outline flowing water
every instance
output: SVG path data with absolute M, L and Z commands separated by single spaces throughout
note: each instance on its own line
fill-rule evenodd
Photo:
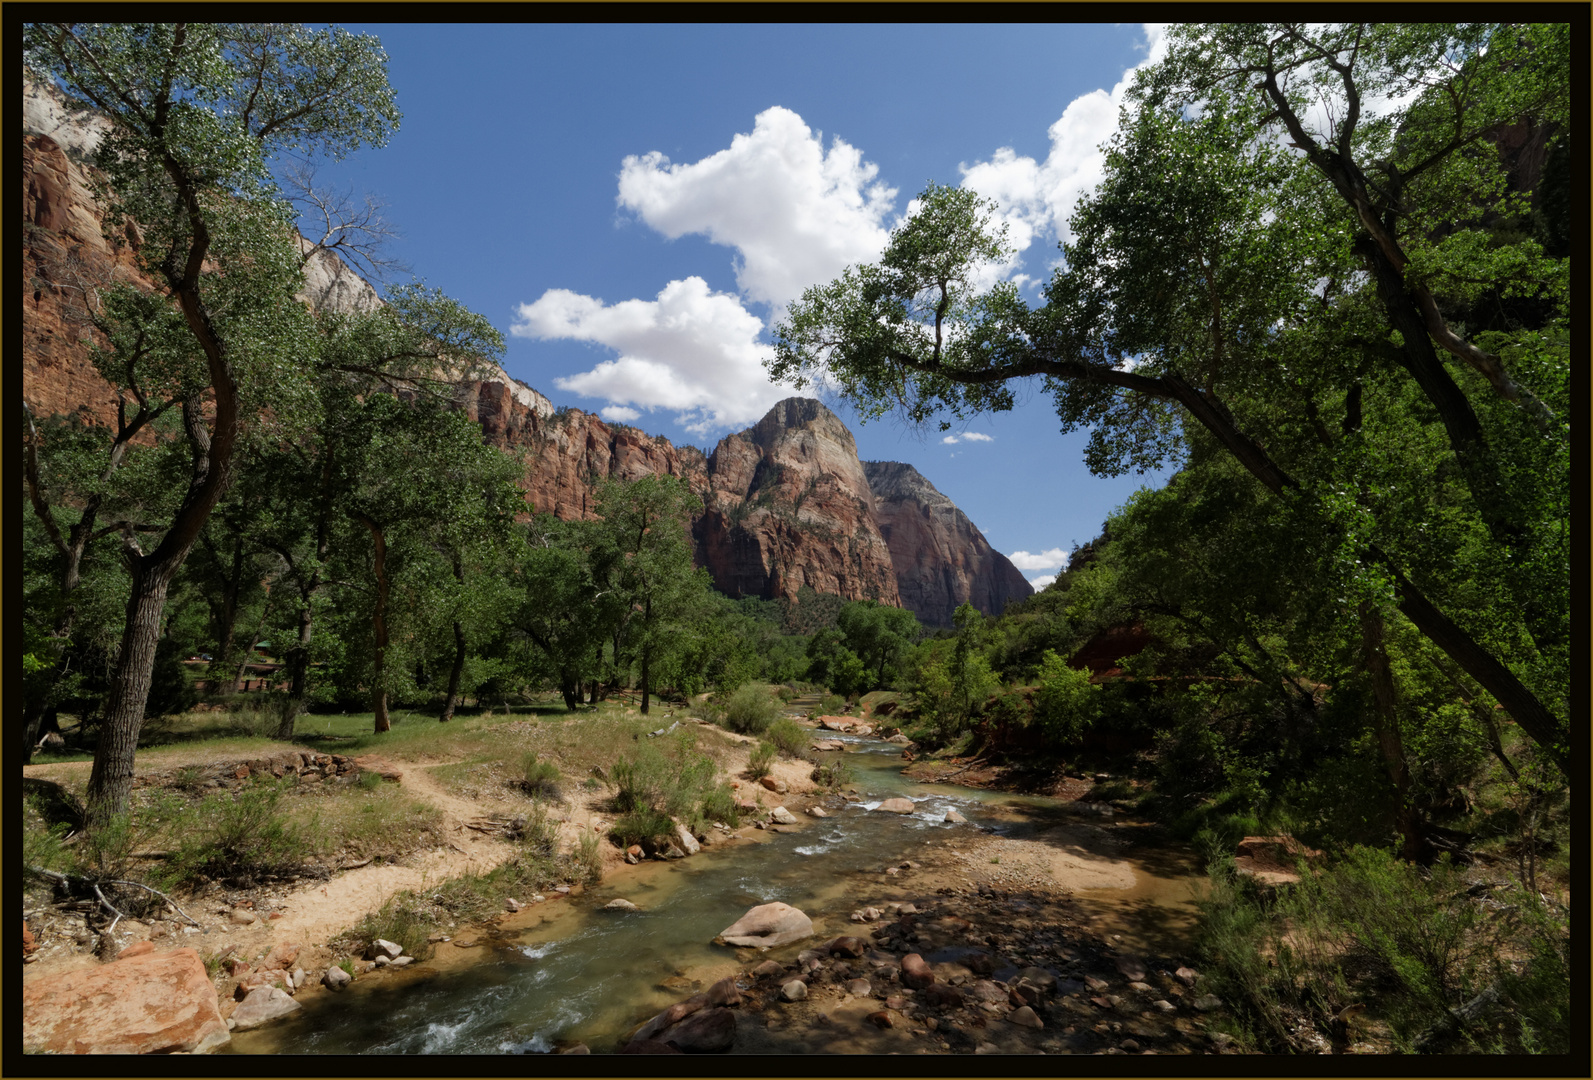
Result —
M 882 887 L 880 871 L 978 826 L 1013 837 L 1035 832 L 1054 822 L 1064 807 L 1057 801 L 915 782 L 901 776 L 900 748 L 879 740 L 841 735 L 863 800 L 791 834 L 746 830 L 750 840 L 710 846 L 691 859 L 643 865 L 612 884 L 606 882 L 564 900 L 539 903 L 470 950 L 447 949 L 432 961 L 356 982 L 340 995 L 315 995 L 295 1017 L 260 1030 L 234 1034 L 230 1053 L 519 1053 L 584 1042 L 595 1052 L 615 1050 L 635 1024 L 708 983 L 743 969 L 746 952 L 712 944 L 712 938 L 755 905 L 778 900 L 799 907 L 814 920 L 816 941 L 858 929 L 846 919 L 863 898 L 876 899 L 893 886 L 903 899 L 918 893 L 910 880 Z M 1102 932 L 1120 935 L 1123 944 L 1155 949 L 1175 940 L 1192 916 L 1193 869 L 1173 853 L 1134 849 L 1117 856 L 1134 867 L 1134 888 L 1080 891 L 1078 898 Z M 900 795 L 915 800 L 912 816 L 868 812 L 881 800 Z M 638 913 L 600 910 L 616 896 L 638 904 Z M 955 807 L 971 824 L 947 826 L 942 819 Z

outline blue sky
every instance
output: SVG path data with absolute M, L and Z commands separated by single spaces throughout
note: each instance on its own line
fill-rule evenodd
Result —
M 770 386 L 761 371 L 770 327 L 804 286 L 828 281 L 849 263 L 870 261 L 925 183 L 964 184 L 997 201 L 1022 252 L 1010 272 L 1031 296 L 1053 267 L 1072 203 L 1099 177 L 1096 146 L 1113 132 L 1125 77 L 1157 50 L 1159 30 L 1136 25 L 842 26 L 347 25 L 382 40 L 404 120 L 389 145 L 321 168 L 316 181 L 379 197 L 400 236 L 390 250 L 420 277 L 487 317 L 507 336 L 506 369 L 555 401 L 707 449 L 793 391 Z M 844 401 L 828 401 L 856 435 L 862 459 L 909 461 L 954 501 L 1034 581 L 1056 573 L 1064 551 L 1095 536 L 1107 513 L 1156 476 L 1097 479 L 1082 464 L 1083 433 L 1062 437 L 1047 399 L 1033 392 L 1011 413 L 982 417 L 951 433 L 913 430 L 890 418 L 862 426 Z

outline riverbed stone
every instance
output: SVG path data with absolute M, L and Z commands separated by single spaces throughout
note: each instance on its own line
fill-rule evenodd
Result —
M 688 1016 L 657 1035 L 657 1041 L 670 1045 L 684 1053 L 720 1053 L 730 1049 L 734 1041 L 737 1022 L 735 1013 L 727 1008 L 716 1007 L 703 1009 Z
M 375 939 L 366 951 L 366 959 L 374 960 L 381 956 L 385 956 L 389 959 L 393 959 L 403 954 L 403 947 L 397 943 L 383 939 Z
M 810 918 L 799 909 L 781 902 L 775 902 L 752 907 L 739 919 L 719 935 L 719 939 L 730 945 L 771 948 L 795 942 L 813 935 L 813 926 Z
M 685 1000 L 674 1004 L 665 1009 L 637 1028 L 631 1037 L 631 1042 L 659 1039 L 660 1033 L 707 1006 L 708 994 L 697 994 Z
M 772 978 L 782 975 L 785 971 L 785 967 L 777 961 L 767 960 L 752 968 L 749 974 L 753 977 L 760 980 Z
M 765 776 L 760 778 L 759 782 L 762 787 L 772 792 L 779 794 L 785 794 L 789 788 L 785 782 L 772 776 Z
M 779 994 L 782 1001 L 793 1002 L 805 999 L 808 995 L 808 988 L 806 983 L 799 979 L 794 979 L 784 984 L 781 988 Z
M 273 985 L 252 990 L 230 1017 L 235 1023 L 234 1030 L 243 1031 L 255 1028 L 290 1015 L 302 1007 L 283 990 Z
M 777 806 L 770 813 L 772 820 L 779 824 L 788 826 L 797 824 L 797 820 L 795 816 L 783 806 Z
M 695 855 L 701 850 L 701 845 L 685 825 L 677 823 L 675 831 L 677 842 L 686 855 Z
M 937 977 L 919 953 L 909 953 L 901 960 L 901 980 L 904 985 L 912 989 L 923 989 L 934 984 Z
M 893 1028 L 895 1024 L 891 1011 L 887 1009 L 883 1009 L 867 1014 L 866 1020 L 878 1028 L 885 1029 Z
M 340 992 L 347 987 L 352 980 L 352 976 L 340 966 L 328 967 L 323 975 L 321 982 L 329 991 Z
M 1008 1015 L 1007 1019 L 1014 1024 L 1035 1029 L 1042 1029 L 1045 1025 L 1031 1007 L 1026 1005 L 1016 1009 Z
M 824 950 L 831 955 L 855 958 L 861 957 L 866 949 L 866 944 L 863 939 L 853 936 L 841 936 L 833 939 L 824 945 Z
M 880 811 L 901 814 L 912 814 L 914 810 L 914 804 L 911 800 L 904 797 L 897 797 L 882 801 L 876 809 Z
M 23 986 L 21 1044 L 26 1050 L 62 1054 L 101 1053 L 132 1054 L 181 1052 L 205 1054 L 230 1041 L 229 1029 L 219 1010 L 216 992 L 196 949 L 184 948 L 119 958 L 107 964 L 45 976 Z
M 955 809 L 948 809 L 943 820 L 947 823 L 954 824 L 966 823 L 967 819 Z
M 811 749 L 817 752 L 832 752 L 843 751 L 846 745 L 843 741 L 836 739 L 819 739 L 812 742 Z
M 1180 966 L 1174 973 L 1174 978 L 1187 987 L 1193 988 L 1199 977 L 1196 971 L 1186 966 Z
M 869 979 L 863 978 L 850 979 L 846 984 L 846 991 L 853 996 L 863 998 L 871 996 L 873 987 Z
M 636 911 L 640 910 L 637 905 L 627 899 L 617 898 L 604 906 L 604 910 L 615 911 Z
M 814 806 L 807 809 L 806 812 L 809 816 L 819 819 L 825 819 L 830 815 L 821 807 Z
M 228 914 L 230 922 L 235 925 L 251 925 L 258 921 L 257 914 L 245 908 L 235 907 L 230 910 Z
M 710 986 L 705 992 L 708 1004 L 717 1007 L 728 1007 L 738 1005 L 743 1001 L 734 977 L 727 976 Z

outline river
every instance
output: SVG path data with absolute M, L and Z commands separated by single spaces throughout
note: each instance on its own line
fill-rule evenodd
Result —
M 290 1020 L 236 1035 L 224 1052 L 250 1054 L 492 1054 L 549 1051 L 581 1041 L 595 1052 L 614 1051 L 637 1023 L 703 985 L 745 969 L 745 952 L 713 944 L 712 938 L 755 905 L 779 900 L 800 908 L 815 921 L 815 940 L 772 952 L 777 958 L 837 934 L 864 932 L 847 918 L 858 905 L 892 893 L 906 899 L 920 893 L 910 875 L 898 881 L 881 877 L 884 866 L 943 855 L 977 831 L 1016 839 L 1050 829 L 1067 814 L 1059 801 L 917 782 L 901 777 L 900 748 L 876 739 L 843 736 L 861 802 L 838 808 L 794 833 L 747 830 L 750 840 L 709 847 L 687 860 L 652 863 L 561 900 L 534 905 L 468 950 L 449 949 L 439 959 L 358 980 L 340 995 L 313 994 Z M 1174 850 L 1131 842 L 1135 822 L 1103 821 L 1089 826 L 1081 850 L 1054 856 L 1126 864 L 1132 871 L 1130 887 L 1076 890 L 1074 897 L 1095 931 L 1131 950 L 1172 953 L 1191 924 L 1197 879 L 1192 859 Z M 881 800 L 900 795 L 914 799 L 915 813 L 905 816 L 870 811 Z M 617 896 L 639 905 L 636 913 L 601 910 Z M 968 824 L 945 824 L 949 808 L 967 817 Z

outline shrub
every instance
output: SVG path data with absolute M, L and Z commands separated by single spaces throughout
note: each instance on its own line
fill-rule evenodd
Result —
M 774 761 L 778 754 L 778 749 L 772 742 L 762 741 L 751 755 L 746 774 L 753 779 L 760 779 L 769 775 Z
M 809 731 L 789 718 L 781 717 L 770 725 L 766 734 L 767 741 L 791 757 L 799 757 L 810 743 L 811 735 Z
M 816 706 L 809 712 L 809 718 L 814 719 L 821 716 L 837 714 L 846 707 L 845 699 L 835 694 L 826 694 Z
M 733 828 L 739 826 L 741 820 L 733 792 L 726 786 L 721 784 L 705 794 L 702 803 L 702 817 L 709 822 L 722 822 Z
M 218 795 L 200 802 L 192 810 L 190 820 L 182 832 L 174 862 L 186 875 L 235 876 L 279 871 L 300 863 L 310 847 L 304 832 L 286 820 L 278 810 L 284 787 L 281 782 L 255 781 L 236 793 Z
M 367 915 L 353 931 L 353 935 L 367 944 L 381 938 L 403 946 L 404 954 L 425 960 L 432 948 L 428 938 L 435 923 L 427 904 L 411 892 L 405 891 L 390 898 L 380 909 Z
M 528 752 L 522 762 L 522 774 L 518 781 L 518 786 L 527 794 L 536 799 L 562 803 L 563 797 L 559 785 L 561 778 L 560 770 L 554 762 L 540 760 L 535 752 Z
M 762 735 L 780 715 L 778 706 L 765 684 L 747 683 L 735 690 L 725 704 L 723 722 L 724 726 L 741 734 Z
M 629 811 L 618 818 L 610 828 L 609 835 L 622 848 L 637 844 L 647 847 L 654 847 L 667 840 L 674 834 L 674 823 L 667 814 L 653 808 L 642 808 Z
M 588 884 L 594 884 L 602 879 L 603 867 L 598 838 L 596 834 L 583 830 L 571 855 L 574 870 L 578 881 Z
M 835 788 L 851 783 L 854 777 L 851 765 L 843 759 L 839 757 L 816 763 L 809 777 L 812 781 L 826 788 Z
M 1488 913 L 1469 894 L 1462 873 L 1444 860 L 1425 873 L 1376 848 L 1355 847 L 1336 865 L 1303 878 L 1272 901 L 1232 872 L 1231 857 L 1213 864 L 1213 886 L 1202 908 L 1201 946 L 1216 992 L 1237 1003 L 1259 1041 L 1273 1051 L 1290 1050 L 1300 1015 L 1320 1030 L 1331 1030 L 1336 1012 L 1350 1003 L 1365 1003 L 1372 1018 L 1386 1023 L 1401 1050 L 1458 1048 L 1512 1053 L 1568 1044 L 1569 970 L 1557 961 L 1569 939 L 1534 923 L 1529 902 Z M 1499 1000 L 1461 1030 L 1451 1030 L 1454 1011 L 1478 998 L 1486 987 L 1498 992 Z M 1533 957 L 1518 976 L 1509 959 L 1524 954 Z
M 614 809 L 625 814 L 655 812 L 677 820 L 692 828 L 699 828 L 706 820 L 706 805 L 717 798 L 713 805 L 722 807 L 728 792 L 716 779 L 717 769 L 712 759 L 692 749 L 691 732 L 682 738 L 643 743 L 633 757 L 616 762 L 610 776 L 616 789 Z M 674 756 L 667 755 L 657 744 L 673 741 L 675 748 Z M 726 791 L 724 796 L 715 796 L 716 791 Z

